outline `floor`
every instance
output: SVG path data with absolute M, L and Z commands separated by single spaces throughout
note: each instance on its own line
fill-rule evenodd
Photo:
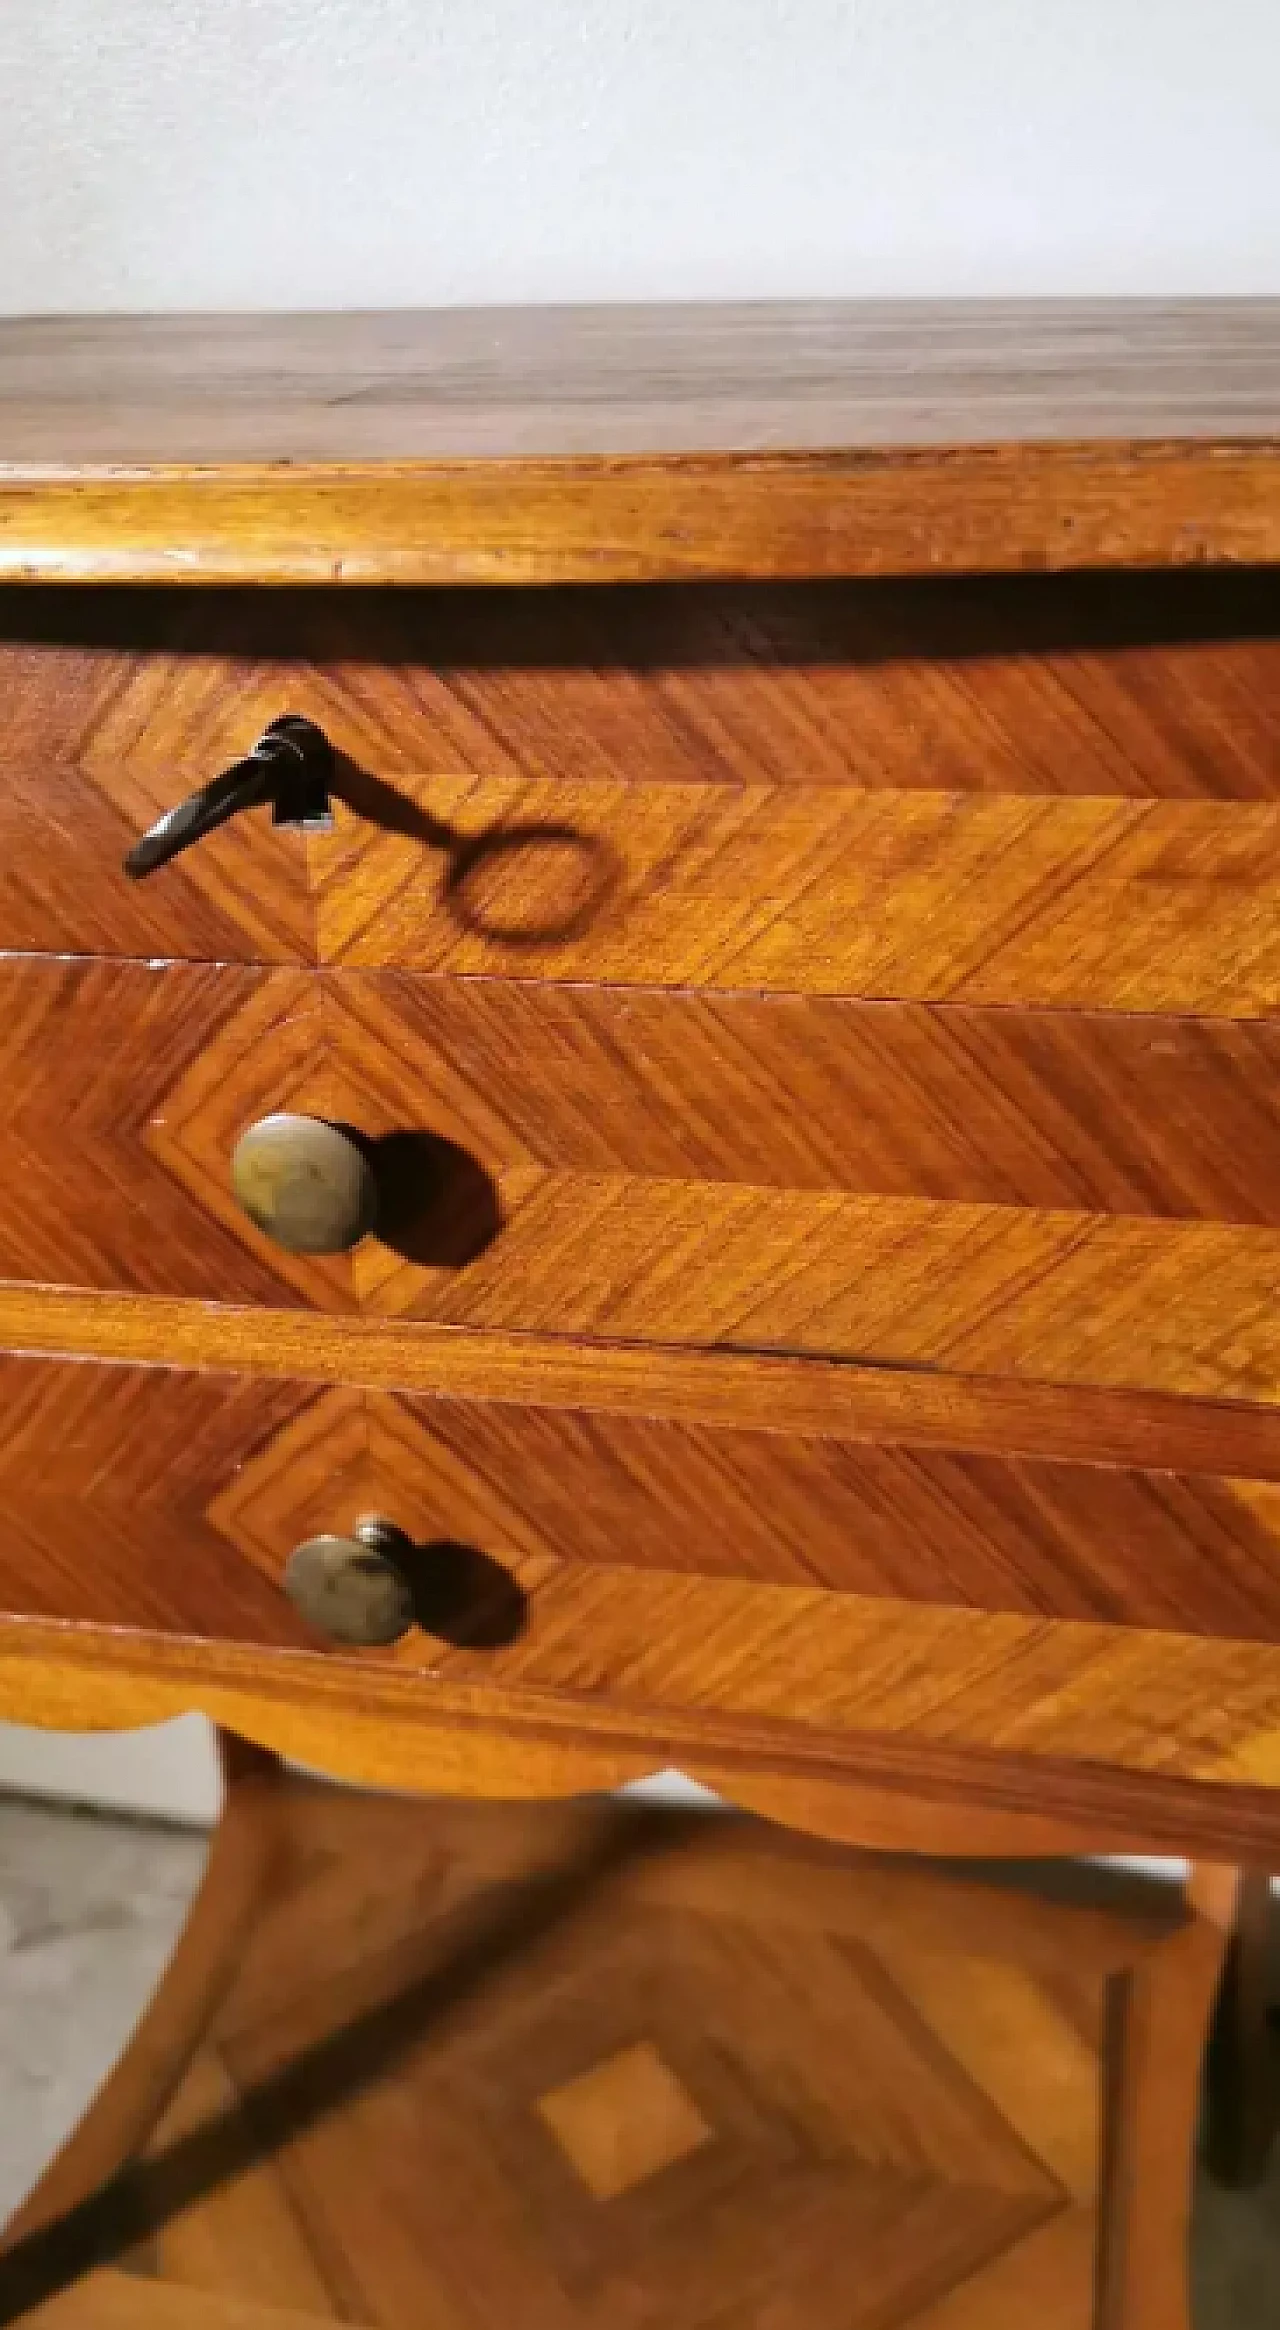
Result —
M 171 1949 L 205 1860 L 205 1840 L 198 1835 L 0 1798 L 0 2218 L 16 2203 L 76 2117 L 118 2051 Z M 1280 2158 L 1267 2191 L 1245 2197 L 1204 2189 L 1199 2203 L 1195 2258 L 1196 2330 L 1272 2330 L 1280 2312 Z M 565 2114 L 592 2105 L 576 2094 L 579 2080 L 554 2091 Z

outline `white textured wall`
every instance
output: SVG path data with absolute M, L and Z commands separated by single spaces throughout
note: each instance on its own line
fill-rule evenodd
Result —
M 1275 0 L 109 0 L 0 0 L 0 311 L 444 302 L 734 294 L 1280 291 L 1280 7 Z
M 1280 0 L 109 0 L 0 0 L 0 312 L 728 295 L 1280 291 Z M 0 1729 L 0 1780 L 199 1816 L 214 1802 L 214 1777 L 202 1726 L 80 1743 Z

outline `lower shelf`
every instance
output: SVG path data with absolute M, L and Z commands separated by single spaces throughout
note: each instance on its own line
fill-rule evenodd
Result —
M 522 1809 L 376 1799 L 299 1782 L 247 1754 L 203 1904 L 138 2039 L 25 2215 L 0 2314 L 51 2330 L 295 2330 L 336 2321 L 386 2330 L 668 2330 L 722 2322 L 757 2330 L 1076 2330 L 1178 2323 L 1199 2065 L 1221 1943 L 1168 1889 L 1102 1872 L 1006 1871 L 830 1849 L 750 1820 L 602 1805 Z M 96 2199 L 83 2197 L 126 2151 L 138 2154 Z

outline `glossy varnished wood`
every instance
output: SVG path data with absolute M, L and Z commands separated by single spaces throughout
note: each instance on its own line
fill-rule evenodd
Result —
M 1273 1213 L 1271 1028 L 1165 1018 L 866 1006 L 831 1002 L 343 976 L 326 989 L 326 1029 L 341 1112 L 372 1136 L 425 1136 L 421 1164 L 408 1170 L 410 1234 L 373 1240 L 351 1258 L 354 1296 L 365 1309 L 487 1328 L 794 1350 L 977 1373 L 1274 1400 L 1280 1372 L 1273 1287 L 1280 1258 Z
M 46 2302 L 34 2319 L 54 2330 L 82 2325 L 350 2321 L 390 2325 L 520 2318 L 561 2330 L 597 2322 L 699 2321 L 710 2303 L 803 2305 L 806 2320 L 1021 2323 L 1029 2310 L 1059 2330 L 1093 2330 L 1097 2296 L 1115 2330 L 1173 2330 L 1184 2319 L 1187 2207 L 1198 2058 L 1222 1937 L 1163 1889 L 1096 1873 L 1067 1888 L 819 1849 L 745 1823 L 611 1809 L 464 1812 L 325 1793 L 293 1780 L 258 1803 L 271 1839 L 255 1930 L 230 1991 L 211 1968 L 212 2027 L 192 2056 L 165 1995 L 189 1990 L 189 1947 L 136 2042 L 141 2055 L 165 2054 L 176 2096 L 140 2143 L 130 2054 L 93 2115 L 99 2130 L 115 2116 L 124 2176 L 69 2216 L 67 2163 L 49 2195 L 38 2193 L 2 2270 L 9 2299 Z M 218 1847 L 210 1892 L 242 1922 Z
M 819 786 L 769 789 L 588 784 L 446 778 L 403 782 L 401 790 L 446 823 L 454 854 L 442 865 L 432 845 L 426 886 L 422 840 L 381 836 L 360 822 L 315 845 L 319 947 L 324 960 L 437 971 L 988 1003 L 1209 1013 L 1242 1018 L 1272 1013 L 1280 1000 L 1280 954 L 1273 937 L 1280 894 L 1280 813 L 1268 806 L 960 799 L 944 793 L 849 795 Z
M 1146 930 L 1184 894 L 1211 934 L 1244 927 L 1251 896 L 1262 926 L 1278 774 L 1276 600 L 1264 574 L 939 583 L 491 594 L 0 593 L 0 942 L 9 947 L 278 961 L 325 957 L 572 976 L 751 978 L 838 991 L 893 968 L 927 992 L 973 976 L 973 884 L 1006 913 L 1022 895 L 1043 921 L 1053 867 L 1071 883 L 1075 917 L 1104 913 L 1098 847 L 1115 842 L 1125 905 Z M 334 834 L 311 841 L 247 812 L 143 885 L 125 881 L 121 860 L 138 833 L 291 710 L 319 724 L 342 756 Z M 760 900 L 783 901 L 812 875 L 831 904 L 812 955 L 779 953 Z M 1100 1001 L 1127 998 L 1133 949 L 1078 972 Z M 920 914 L 930 885 L 953 922 L 951 954 L 920 954 Z M 1250 804 L 1258 866 L 1230 862 L 1226 803 Z M 1026 825 L 1030 858 L 1021 871 L 989 855 Z M 1168 992 L 1206 975 L 1204 947 Z M 875 914 L 877 934 L 849 923 L 862 908 Z
M 718 574 L 795 575 L 1264 559 L 1280 551 L 1273 384 L 1278 337 L 1274 301 L 1109 304 L 612 308 L 408 316 L 10 322 L 0 338 L 0 564 L 10 576 L 45 580 L 534 581 Z
M 1251 1778 L 1197 1742 L 1188 1769 L 1169 1768 L 1167 1735 L 1152 1734 L 1146 1759 L 1131 1766 L 1078 1754 L 983 1748 L 960 1727 L 956 1738 L 870 1729 L 831 1736 L 740 1719 L 730 1724 L 664 1712 L 644 1718 L 598 1700 L 569 1707 L 551 1695 L 435 1685 L 428 1696 L 418 1675 L 330 1658 L 296 1657 L 28 1620 L 7 1625 L 0 1649 L 0 1680 L 12 1719 L 72 1730 L 128 1729 L 200 1707 L 216 1721 L 305 1765 L 372 1786 L 465 1796 L 551 1797 L 616 1786 L 673 1763 L 739 1804 L 796 1827 L 848 1841 L 989 1852 L 1187 1851 L 1260 1860 L 1280 1858 L 1279 1755 L 1273 1729 L 1255 1739 Z
M 627 1211 L 645 1207 L 645 1184 L 704 1183 L 778 1191 L 844 1193 L 1280 1228 L 1280 1022 L 862 1001 L 385 975 L 337 975 L 323 989 L 332 1068 L 350 1107 L 369 1112 L 369 1133 L 434 1131 L 466 1148 L 508 1193 L 512 1215 L 542 1180 L 628 1183 Z
M 398 1680 L 430 1689 L 420 1714 L 432 1725 L 464 1717 L 519 1732 L 552 1713 L 568 1738 L 639 1740 L 651 1761 L 742 1755 L 784 1772 L 789 1754 L 827 1763 L 876 1738 L 1209 1778 L 1268 1781 L 1280 1766 L 1274 1482 L 967 1455 L 859 1439 L 856 1419 L 819 1437 L 593 1414 L 590 1403 L 505 1405 L 15 1357 L 4 1362 L 6 1507 L 15 1515 L 4 1555 L 6 1705 L 57 1723 L 68 1715 L 41 1662 L 87 1658 L 106 1722 L 133 1703 L 139 1714 L 195 1686 L 200 1704 L 270 1742 L 279 1695 L 300 1692 L 324 1731 L 326 1701 L 361 1707 L 397 1770 Z M 323 1652 L 281 1590 L 290 1549 L 376 1509 L 410 1533 L 416 1627 L 388 1650 Z M 132 1635 L 138 1644 L 129 1685 L 116 1703 L 106 1676 Z M 330 1726 L 324 1760 L 339 1754 L 340 1727 Z M 168 1557 L 176 1516 L 185 1558 Z
M 245 1125 L 279 1107 L 325 1105 L 320 1000 L 302 972 L 13 954 L 0 958 L 0 1069 L 6 1101 L 0 1124 L 0 1178 L 14 1196 L 0 1211 L 0 1272 L 10 1277 L 245 1302 L 344 1301 L 344 1285 L 327 1258 L 292 1256 L 251 1230 L 234 1196 L 230 1159 Z
M 0 603 L 0 943 L 5 949 L 286 962 L 312 956 L 312 921 L 301 835 L 273 825 L 266 811 L 239 817 L 165 870 L 163 879 L 131 883 L 123 873 L 124 856 L 144 829 L 251 746 L 260 732 L 236 717 L 235 699 L 240 682 L 232 657 L 220 663 L 217 678 L 235 740 L 225 752 L 199 732 L 190 709 L 210 675 L 195 641 L 187 658 L 161 655 L 184 643 L 173 599 L 84 597 L 72 608 L 61 596 L 49 599 L 38 622 L 32 595 L 7 592 Z
M 196 763 L 232 758 L 289 703 L 327 731 L 342 754 L 388 780 L 430 772 L 634 781 L 850 784 L 858 788 L 1259 800 L 1276 797 L 1274 677 L 1279 625 L 1271 576 L 1264 569 L 755 585 L 674 585 L 655 590 L 200 592 L 83 589 L 0 591 L 8 763 L 74 758 L 100 782 L 155 786 Z
M 1199 1472 L 1177 1462 L 1176 1418 L 1164 1470 L 1006 1453 L 993 1406 L 986 1446 L 952 1447 L 860 1419 L 856 1385 L 821 1430 L 707 1421 L 697 1411 L 628 1417 L 586 1394 L 567 1403 L 540 1381 L 527 1401 L 389 1392 L 12 1356 L 0 1361 L 7 1426 L 0 1483 L 12 1520 L 0 1562 L 0 1598 L 9 1612 L 270 1644 L 308 1641 L 280 1589 L 293 1547 L 315 1536 L 348 1536 L 364 1513 L 382 1512 L 417 1543 L 420 1622 L 395 1653 L 406 1664 L 440 1673 L 450 1664 L 446 1644 L 518 1643 L 510 1658 L 467 1656 L 478 1677 L 562 1656 L 571 1689 L 578 1680 L 555 1610 L 580 1598 L 583 1675 L 603 1656 L 593 1579 L 613 1577 L 666 1612 L 653 1658 L 679 1673 L 701 1650 L 695 1579 L 724 1582 L 705 1610 L 741 1610 L 744 1656 L 753 1627 L 765 1638 L 792 1609 L 806 1641 L 790 1655 L 806 1672 L 837 1622 L 834 1604 L 845 1597 L 1269 1644 L 1280 1631 L 1280 1445 L 1273 1431 L 1259 1476 Z M 160 1549 L 181 1532 L 185 1558 L 166 1562 Z
M 935 1821 L 1009 1849 L 1196 1848 L 1262 1865 L 1280 1836 L 1280 1497 L 1276 1046 L 1280 824 L 1276 599 L 1265 561 L 1280 557 L 1274 304 L 1181 309 L 667 314 L 0 327 L 0 576 L 157 582 L 532 581 L 538 590 L 62 590 L 0 593 L 0 1181 L 12 1194 L 0 1240 L 4 1712 L 73 1728 L 130 1724 L 195 1706 L 302 1761 L 397 1786 L 563 1794 L 675 1763 L 748 1806 L 835 1835 L 931 1841 Z M 349 1260 L 287 1255 L 236 1209 L 230 1157 L 248 1122 L 287 1108 L 363 1134 L 391 1199 Z M 332 827 L 303 838 L 252 812 L 141 886 L 119 869 L 136 833 L 291 711 L 317 722 L 337 749 Z M 290 1548 L 378 1511 L 412 1532 L 419 1625 L 392 1649 L 326 1651 L 280 1591 Z M 1104 2176 L 1158 2191 L 1194 2084 L 1194 2048 L 1160 2045 L 1160 2001 L 1135 1973 L 1107 2094 L 1127 2132 Z M 1106 2296 L 1176 2318 L 1171 2250 L 1150 2216 L 1106 2256 Z M 662 577 L 667 588 L 549 589 L 551 582 Z
M 645 1189 L 630 1208 L 630 1184 L 545 1186 L 473 1264 L 452 1272 L 438 1293 L 378 1251 L 356 1258 L 373 1309 L 406 1293 L 423 1315 L 462 1325 L 845 1357 L 878 1364 L 1276 1403 L 1280 1387 L 1280 1346 L 1273 1299 L 1278 1257 L 1274 1232 L 891 1199 L 833 1199 L 688 1183 Z
M 245 1375 L 528 1405 L 564 1405 L 610 1415 L 669 1418 L 774 1431 L 899 1441 L 912 1446 L 1004 1451 L 1119 1466 L 1276 1477 L 1277 1421 L 1267 1408 L 1228 1401 L 1057 1387 L 1008 1379 L 759 1354 L 716 1353 L 464 1331 L 365 1317 L 329 1316 L 319 1320 L 288 1312 L 0 1285 L 0 1349 L 195 1370 L 232 1370 Z
M 1270 1024 L 681 993 L 12 956 L 0 964 L 0 1057 L 9 1105 L 0 1132 L 0 1177 L 24 1195 L 0 1227 L 0 1273 L 12 1280 L 411 1317 L 482 1329 L 781 1350 L 1046 1381 L 1275 1401 L 1280 1383 L 1277 1044 Z M 352 1126 L 370 1143 L 375 1228 L 349 1255 L 300 1255 L 252 1221 L 235 1194 L 235 1160 L 247 1129 L 283 1110 Z
M 390 1498 L 417 1538 L 479 1544 L 519 1578 L 540 1579 L 542 1561 L 615 1565 L 681 1578 L 701 1576 L 969 1608 L 1270 1641 L 1280 1633 L 1280 1492 L 1270 1483 L 979 1454 L 766 1431 L 724 1433 L 682 1421 L 628 1421 L 550 1407 L 529 1410 L 371 1394 L 367 1486 Z M 217 1512 L 233 1536 L 269 1557 L 278 1521 L 270 1506 L 277 1454 L 243 1470 Z M 333 1492 L 344 1509 L 359 1487 L 335 1479 Z M 289 1442 L 308 1441 L 312 1425 L 285 1428 Z
M 0 1565 L 7 1581 L 6 1606 L 100 1626 L 112 1624 L 282 1644 L 307 1640 L 283 1594 L 245 1563 L 229 1560 L 226 1542 L 207 1512 L 214 1486 L 224 1487 L 247 1458 L 311 1403 L 310 1387 L 203 1378 L 162 1369 L 139 1374 L 68 1363 L 54 1376 L 32 1376 L 26 1363 L 6 1355 L 0 1362 L 6 1420 L 0 1468 L 7 1470 L 12 1508 Z
M 1201 564 L 1205 557 L 1252 564 L 1280 557 L 1280 527 L 1275 516 L 1280 460 L 1272 445 L 1213 444 L 1209 452 L 1175 446 L 977 448 L 973 452 L 865 454 L 644 457 L 519 463 L 381 464 L 294 472 L 292 466 L 158 469 L 0 478 L 0 576 L 23 583 L 359 585 L 607 583 L 705 577 L 790 578 Z M 924 511 L 955 510 L 950 538 Z
M 1204 1794 L 1170 1795 L 1165 1838 L 1194 1831 L 1222 1842 L 1239 1814 L 1245 1833 L 1275 1837 L 1275 1803 L 1234 1804 L 1234 1790 L 1274 1787 L 1280 1767 L 1280 1663 L 1272 1646 L 950 1610 L 711 1579 L 674 1581 L 624 1569 L 547 1568 L 538 1577 L 525 1638 L 502 1647 L 420 1654 L 416 1668 L 389 1652 L 289 1658 L 229 1642 L 11 1621 L 5 1629 L 0 1668 L 11 1719 L 73 1729 L 129 1727 L 196 1707 L 319 1768 L 385 1783 L 489 1792 L 554 1792 L 554 1779 L 607 1784 L 672 1762 L 750 1802 L 731 1775 L 846 1777 L 887 1753 L 898 1785 L 929 1790 L 937 1756 L 951 1786 L 999 1801 L 1061 1802 L 1068 1817 L 1107 1827 L 1108 1773 L 1128 1832 L 1150 1833 L 1163 1780 L 1220 1783 Z M 965 1777 L 962 1764 L 991 1750 L 996 1769 Z M 548 1741 L 547 1756 L 530 1756 L 530 1740 Z

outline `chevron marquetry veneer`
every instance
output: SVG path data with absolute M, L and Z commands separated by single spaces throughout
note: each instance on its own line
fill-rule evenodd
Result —
M 215 1875 L 144 2033 L 19 2224 L 11 2271 L 47 2323 L 287 2330 L 314 2320 L 595 2330 L 735 2321 L 769 2330 L 1179 2330 L 1188 2168 L 1204 2029 L 1225 1948 L 1209 2128 L 1217 2163 L 1243 2175 L 1266 2148 L 1262 1870 L 1280 1854 L 1280 328 L 1268 302 L 1127 309 L 806 309 L 0 324 L 0 1714 L 74 1728 L 125 1726 L 200 1706 L 221 1725 L 232 1787 Z M 1156 1847 L 1196 1858 L 1184 1900 L 1077 1915 L 944 1878 L 727 1827 L 668 1895 L 611 1815 L 495 1817 L 476 1864 L 458 1811 L 309 1808 L 266 1752 L 419 1794 L 563 1796 L 677 1764 L 750 1809 L 849 1847 L 1018 1855 Z M 440 2011 L 394 2067 L 400 1975 Z M 308 1918 L 322 1937 L 300 1987 L 279 1972 Z M 108 2181 L 150 2141 L 140 2185 Z M 349 2022 L 377 2057 L 361 2088 Z

